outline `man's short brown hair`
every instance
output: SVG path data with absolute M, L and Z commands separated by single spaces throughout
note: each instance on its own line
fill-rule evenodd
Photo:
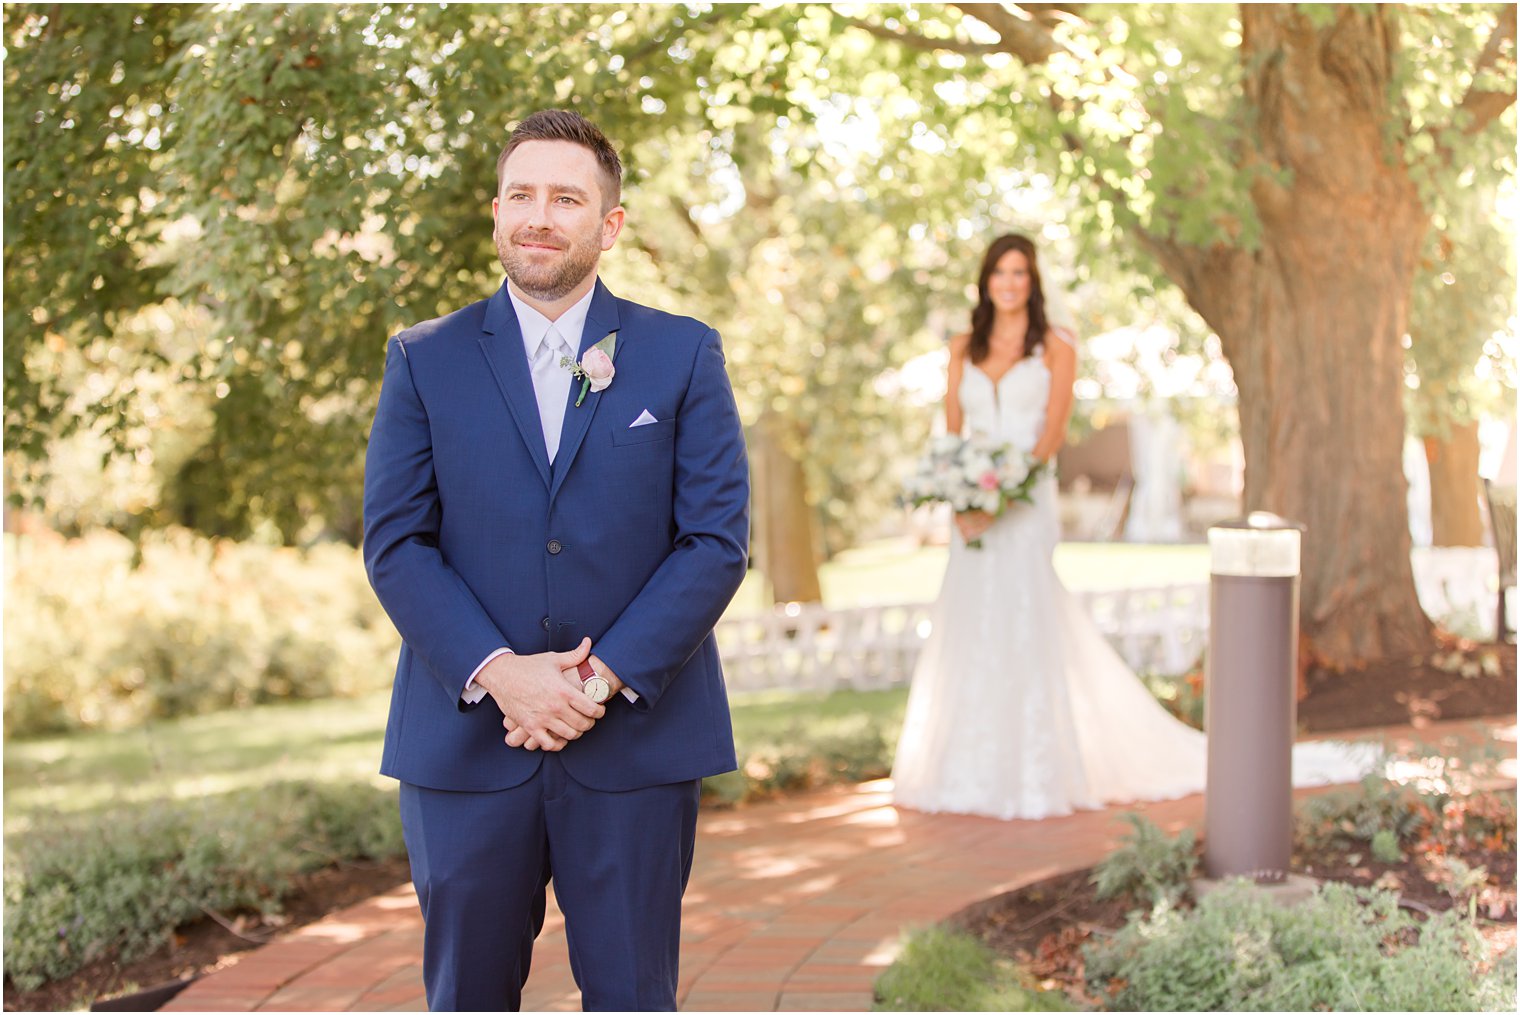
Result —
M 603 212 L 608 211 L 621 202 L 622 166 L 616 150 L 596 125 L 576 112 L 558 109 L 537 111 L 520 122 L 510 136 L 497 161 L 497 192 L 499 196 L 504 180 L 505 165 L 510 154 L 520 145 L 532 141 L 565 141 L 580 145 L 590 150 L 596 158 L 601 171 L 603 187 Z

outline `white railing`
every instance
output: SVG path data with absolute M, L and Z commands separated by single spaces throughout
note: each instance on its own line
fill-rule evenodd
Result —
M 907 683 L 930 627 L 931 603 L 877 605 L 831 610 L 815 603 L 778 605 L 771 613 L 726 619 L 718 624 L 717 635 L 728 687 L 735 691 L 778 689 L 817 690 L 886 688 Z M 1180 674 L 1198 662 L 1207 643 L 1209 594 L 1207 584 L 1073 592 L 1099 628 L 1132 670 Z M 1411 558 L 1420 599 L 1427 612 L 1437 619 L 1473 613 L 1490 629 L 1496 594 L 1497 567 L 1491 548 L 1419 548 Z
M 727 684 L 731 690 L 795 689 L 886 688 L 907 682 L 929 628 L 930 603 L 866 606 L 830 611 L 819 604 L 779 604 L 772 613 L 722 620 L 716 631 Z
M 817 690 L 885 688 L 907 683 L 930 627 L 931 603 L 877 605 L 831 610 L 815 603 L 778 605 L 771 613 L 722 620 L 716 631 L 728 686 L 735 691 L 774 689 Z M 1207 625 L 1208 591 L 1205 584 L 1076 593 L 1077 598 L 1133 669 L 1176 673 L 1189 668 L 1202 652 Z
M 1411 556 L 1418 597 L 1426 613 L 1433 618 L 1447 621 L 1458 631 L 1470 628 L 1486 637 L 1493 638 L 1497 603 L 1498 563 L 1495 551 L 1487 547 L 1416 547 Z

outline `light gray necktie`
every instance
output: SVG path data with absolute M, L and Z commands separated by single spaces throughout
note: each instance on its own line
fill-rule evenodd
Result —
M 570 349 L 552 324 L 545 334 L 533 362 L 533 378 L 541 424 L 543 428 L 548 459 L 552 465 L 559 446 L 571 378 L 570 369 L 560 366 L 561 358 L 571 356 Z

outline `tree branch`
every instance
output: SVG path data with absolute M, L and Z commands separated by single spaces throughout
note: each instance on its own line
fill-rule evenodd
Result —
M 1516 100 L 1514 89 L 1496 92 L 1484 90 L 1474 87 L 1469 89 L 1457 108 L 1470 114 L 1472 119 L 1462 130 L 1470 135 L 1481 131 Z M 1517 30 L 1516 6 L 1506 3 L 1498 20 L 1474 66 L 1475 79 L 1482 71 L 1496 64 L 1505 41 L 1515 42 Z
M 690 205 L 678 196 L 672 196 L 669 200 L 678 213 L 678 217 L 691 233 L 694 240 L 702 243 L 706 238 L 700 225 L 697 221 Z
M 893 29 L 858 18 L 844 17 L 844 22 L 878 37 L 915 49 L 929 51 L 949 51 L 970 55 L 1009 54 L 1030 65 L 1041 64 L 1062 47 L 1051 34 L 1049 27 L 1063 17 L 1075 16 L 1082 4 L 1040 4 L 1022 5 L 1018 13 L 999 3 L 953 3 L 949 5 L 997 32 L 1000 38 L 997 43 L 982 43 L 954 38 L 938 38 L 903 29 Z
M 1479 133 L 1515 102 L 1516 97 L 1513 89 L 1495 92 L 1478 88 L 1475 83 L 1455 107 L 1453 118 L 1466 114 L 1466 123 L 1458 129 L 1460 134 L 1471 136 Z M 1516 35 L 1516 9 L 1514 5 L 1506 5 L 1473 65 L 1474 82 L 1482 72 L 1495 64 L 1506 41 L 1514 42 Z M 1435 160 L 1438 164 L 1449 165 L 1454 157 L 1452 146 L 1447 140 L 1455 126 L 1454 122 L 1426 128 L 1435 143 Z
M 980 53 L 997 52 L 1011 54 L 1027 64 L 1040 64 L 1062 47 L 1052 36 L 1049 25 L 1078 16 L 1083 4 L 1021 4 L 1016 12 L 999 3 L 950 3 L 965 16 L 974 17 L 1001 35 L 1001 43 L 992 45 L 931 38 L 915 33 L 889 29 L 851 18 L 847 22 L 880 37 L 920 49 Z M 1239 251 L 1219 244 L 1208 248 L 1184 244 L 1146 228 L 1129 208 L 1129 197 L 1098 173 L 1091 178 L 1102 196 L 1112 203 L 1115 218 L 1162 267 L 1167 274 L 1188 289 L 1204 274 Z M 1083 141 L 1069 129 L 1058 130 L 1066 147 L 1074 154 L 1083 155 Z M 1059 120 L 1064 101 L 1053 91 L 1047 101 Z M 1146 106 L 1149 118 L 1161 123 L 1160 111 L 1151 109 L 1137 89 L 1136 99 Z
M 1001 51 L 1017 56 L 1026 64 L 1039 64 L 1045 62 L 1060 47 L 1044 24 L 1037 23 L 1028 15 L 1015 14 L 999 3 L 951 3 L 953 7 L 974 18 L 996 31 L 1002 40 Z
M 1191 277 L 1192 269 L 1188 256 L 1189 250 L 1172 240 L 1148 230 L 1130 209 L 1127 196 L 1103 177 L 1102 172 L 1094 172 L 1091 178 L 1101 194 L 1109 200 L 1113 208 L 1115 221 L 1134 235 L 1138 243 L 1160 263 L 1168 275 L 1174 278 Z M 1068 131 L 1062 130 L 1061 137 L 1068 150 L 1078 156 L 1084 155 L 1084 147 L 1080 138 Z
M 901 44 L 914 49 L 929 51 L 951 51 L 971 55 L 983 55 L 1008 52 L 1001 43 L 977 43 L 950 38 L 933 38 L 916 33 L 888 28 L 855 17 L 844 17 L 844 22 L 878 37 Z
M 1062 16 L 1080 17 L 1082 10 L 1088 5 L 1084 3 L 1019 3 L 1018 6 L 1042 23 L 1050 24 L 1060 20 Z

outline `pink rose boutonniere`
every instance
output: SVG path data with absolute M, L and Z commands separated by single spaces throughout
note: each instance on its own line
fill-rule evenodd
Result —
M 560 366 L 570 370 L 573 377 L 580 379 L 582 384 L 574 405 L 580 407 L 588 391 L 600 392 L 610 385 L 615 375 L 613 360 L 616 340 L 616 331 L 607 335 L 584 353 L 579 364 L 568 357 L 562 357 Z

